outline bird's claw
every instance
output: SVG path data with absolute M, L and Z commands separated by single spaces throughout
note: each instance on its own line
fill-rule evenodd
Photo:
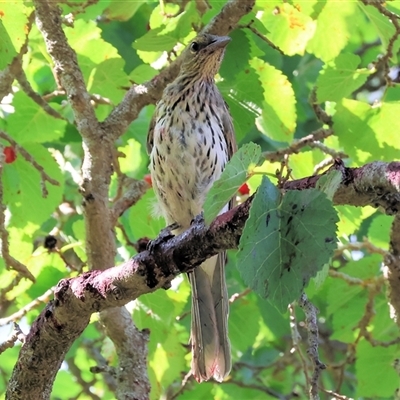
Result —
M 204 214 L 202 211 L 201 213 L 195 216 L 191 222 L 191 225 L 200 225 L 204 224 Z
M 149 242 L 147 246 L 147 250 L 151 252 L 158 246 L 162 243 L 175 236 L 172 232 L 174 230 L 180 228 L 179 224 L 175 223 L 174 223 L 170 225 L 161 230 L 158 236 L 153 240 Z

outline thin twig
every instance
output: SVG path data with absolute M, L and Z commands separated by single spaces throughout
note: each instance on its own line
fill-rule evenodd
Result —
M 0 319 L 0 326 L 3 326 L 15 321 L 19 320 L 30 311 L 38 306 L 42 303 L 47 303 L 49 300 L 50 296 L 52 296 L 54 292 L 55 288 L 56 287 L 51 287 L 53 288 L 49 289 L 44 293 L 40 296 L 35 299 L 10 316 L 6 317 Z
M 332 117 L 326 113 L 326 111 L 322 108 L 318 102 L 317 95 L 317 90 L 316 86 L 314 86 L 310 94 L 309 102 L 318 120 L 324 124 L 329 126 L 331 128 L 333 124 Z
M 361 251 L 365 250 L 372 254 L 379 254 L 383 256 L 383 257 L 387 257 L 389 253 L 389 252 L 383 249 L 372 244 L 367 238 L 363 238 L 363 242 L 350 242 L 343 245 L 340 245 L 336 251 L 335 252 L 335 256 L 341 255 L 344 252 L 349 250 L 352 251 Z
M 331 156 L 335 159 L 342 159 L 350 157 L 345 153 L 328 147 L 319 141 L 314 141 L 316 142 L 312 142 L 308 145 L 312 148 L 316 148 L 322 151 L 322 152 Z
M 290 327 L 293 346 L 291 352 L 296 351 L 300 359 L 302 367 L 302 371 L 304 374 L 306 383 L 310 381 L 308 371 L 307 361 L 305 358 L 301 350 L 300 343 L 302 339 L 300 334 L 298 330 L 296 318 L 294 305 L 289 303 L 288 310 L 289 308 Z
M 246 296 L 252 291 L 250 290 L 252 289 L 248 288 L 243 291 L 244 292 L 239 293 L 235 293 L 230 297 L 229 302 L 229 303 L 233 304 L 232 303 L 241 298 Z
M 14 323 L 14 327 L 13 330 L 7 340 L 1 344 L 0 345 L 0 354 L 2 353 L 9 348 L 12 348 L 17 340 L 21 341 L 23 344 L 25 341 L 25 335 L 20 328 L 18 324 Z
M 389 75 L 390 72 L 389 61 L 393 56 L 393 51 L 394 45 L 396 41 L 400 34 L 400 22 L 399 24 L 400 17 L 399 15 L 387 9 L 381 2 L 377 1 L 365 0 L 361 0 L 363 4 L 367 6 L 371 6 L 377 9 L 380 13 L 388 18 L 392 23 L 395 28 L 395 32 L 389 40 L 388 45 L 386 49 L 386 53 L 380 59 L 378 62 L 379 64 L 383 65 L 384 71 L 384 75 L 388 86 L 391 85 L 392 81 Z
M 238 25 L 237 27 L 240 29 L 248 29 L 258 37 L 265 42 L 272 48 L 276 50 L 283 55 L 285 55 L 283 51 L 270 40 L 265 36 L 258 31 L 253 25 L 255 21 L 256 20 L 251 20 L 248 24 L 244 25 Z
M 262 154 L 265 159 L 274 162 L 281 160 L 285 155 L 296 154 L 304 147 L 309 145 L 314 142 L 328 137 L 334 134 L 332 129 L 327 129 L 319 128 L 319 129 L 304 137 L 298 140 L 294 140 L 291 145 L 285 148 L 274 151 L 267 151 Z
M 306 318 L 306 327 L 308 334 L 308 347 L 307 352 L 310 358 L 314 365 L 314 370 L 310 381 L 310 385 L 309 392 L 311 400 L 319 400 L 318 387 L 318 383 L 320 375 L 322 370 L 326 369 L 326 365 L 320 361 L 318 353 L 318 341 L 319 337 L 317 321 L 317 315 L 318 311 L 314 305 L 308 300 L 307 296 L 303 293 L 300 298 L 299 305 L 303 310 L 305 314 Z
M 61 114 L 49 105 L 44 99 L 44 98 L 34 91 L 29 81 L 28 81 L 24 71 L 21 69 L 19 73 L 16 78 L 22 89 L 31 99 L 43 109 L 46 113 L 55 118 L 63 120 L 67 120 Z

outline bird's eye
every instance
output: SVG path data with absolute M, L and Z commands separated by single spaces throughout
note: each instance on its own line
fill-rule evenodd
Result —
M 200 47 L 198 43 L 194 41 L 194 42 L 191 43 L 190 48 L 190 49 L 192 53 L 196 53 L 198 52 Z

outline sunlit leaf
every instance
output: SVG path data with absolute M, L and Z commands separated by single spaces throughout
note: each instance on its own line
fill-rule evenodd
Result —
M 204 206 L 204 217 L 207 224 L 211 223 L 214 218 L 219 214 L 221 210 L 229 201 L 234 195 L 242 184 L 247 180 L 255 166 L 258 164 L 261 154 L 260 147 L 253 143 L 249 143 L 238 150 L 226 166 L 220 178 L 214 183 L 212 188 L 207 194 Z
M 342 54 L 333 61 L 327 64 L 321 73 L 317 82 L 317 94 L 319 102 L 330 101 L 339 101 L 344 97 L 348 96 L 363 84 L 367 79 L 370 71 L 363 69 L 357 69 L 360 63 L 360 59 L 358 56 L 351 54 Z

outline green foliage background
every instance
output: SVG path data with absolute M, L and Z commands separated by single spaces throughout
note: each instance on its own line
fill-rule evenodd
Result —
M 309 0 L 269 1 L 258 0 L 254 9 L 231 34 L 232 38 L 217 80 L 233 116 L 239 146 L 252 141 L 259 144 L 263 152 L 272 152 L 285 147 L 322 126 L 308 100 L 315 85 L 317 100 L 333 118 L 334 133 L 322 142 L 333 154 L 346 153 L 346 166 L 356 167 L 372 161 L 394 161 L 399 155 L 400 88 L 396 82 L 386 88 L 383 78 L 385 71 L 379 60 L 383 55 L 391 66 L 397 66 L 399 45 L 394 24 L 379 10 L 360 1 Z M 11 254 L 28 267 L 37 280 L 35 284 L 19 277 L 0 260 L 0 317 L 8 316 L 28 304 L 65 277 L 76 276 L 79 272 L 67 267 L 58 253 L 46 251 L 42 239 L 52 231 L 63 237 L 63 242 L 85 261 L 85 238 L 80 195 L 78 191 L 83 153 L 81 138 L 74 124 L 74 117 L 65 95 L 58 93 L 51 62 L 38 28 L 34 24 L 29 34 L 29 49 L 23 60 L 24 71 L 31 87 L 65 118 L 57 119 L 49 115 L 15 81 L 13 95 L 2 100 L 0 127 L 30 154 L 59 185 L 46 184 L 49 196 L 42 197 L 39 172 L 19 154 L 15 162 L 3 166 L 2 185 Z M 297 392 L 304 399 L 308 388 L 304 368 L 309 375 L 312 367 L 306 356 L 306 332 L 299 328 L 304 340 L 294 353 L 288 312 L 282 314 L 268 301 L 249 291 L 236 266 L 236 252 L 230 252 L 227 276 L 229 294 L 240 294 L 231 305 L 229 327 L 233 358 L 233 371 L 228 381 L 220 385 L 211 382 L 198 385 L 191 381 L 180 392 L 180 384 L 189 367 L 190 288 L 184 276 L 175 279 L 172 289 L 143 296 L 129 306 L 136 326 L 150 329 L 149 368 L 153 399 L 166 398 L 266 399 Z M 120 101 L 132 83 L 139 84 L 154 78 L 195 35 L 193 27 L 200 28 L 219 12 L 225 2 L 209 0 L 210 8 L 201 16 L 194 2 L 122 1 L 103 0 L 96 2 L 69 2 L 61 5 L 64 15 L 73 15 L 73 25 L 64 27 L 69 43 L 76 52 L 89 92 L 109 100 L 96 103 L 96 116 L 102 121 Z M 391 398 L 399 384 L 399 377 L 391 363 L 400 356 L 398 343 L 389 346 L 375 345 L 359 330 L 369 304 L 375 311 L 368 321 L 367 330 L 375 341 L 389 342 L 400 335 L 390 315 L 381 268 L 382 256 L 362 249 L 357 252 L 345 249 L 335 253 L 330 262 L 308 286 L 305 292 L 320 311 L 320 358 L 329 367 L 322 374 L 321 387 L 354 398 Z M 111 365 L 116 365 L 115 352 L 94 315 L 91 323 L 69 352 L 54 385 L 53 398 L 94 398 L 91 392 L 105 400 L 115 396 L 100 375 L 92 374 L 88 368 L 105 360 Z M 336 208 L 339 218 L 337 229 L 339 243 L 344 246 L 365 236 L 378 248 L 388 250 L 391 218 L 369 207 L 359 208 L 341 206 Z M 116 231 L 118 246 L 117 264 L 134 255 L 136 250 L 129 244 L 143 237 L 155 238 L 165 223 L 151 215 L 154 193 L 149 189 L 139 202 L 121 216 Z M 144 108 L 125 134 L 115 144 L 121 172 L 134 179 L 141 179 L 149 172 L 145 143 L 149 122 L 155 106 L 151 105 Z M 28 2 L 8 1 L 0 4 L 0 70 L 4 70 L 24 44 L 27 19 L 33 8 Z M 322 148 L 307 147 L 287 159 L 294 179 L 312 175 L 316 166 L 331 157 Z M 266 161 L 252 172 L 248 182 L 252 193 L 259 187 L 263 174 L 269 174 L 274 184 L 280 163 Z M 0 392 L 4 392 L 18 353 L 18 346 L 0 355 Z M 27 313 L 20 324 L 26 333 L 40 310 L 40 305 Z M 384 10 L 400 13 L 400 1 L 388 1 Z M 109 202 L 117 195 L 118 176 L 114 173 Z M 298 322 L 304 319 L 302 311 L 295 309 Z M 350 284 L 348 278 L 357 278 L 357 284 Z M 268 44 L 265 38 L 274 44 L 280 51 Z M 0 331 L 6 337 L 7 329 Z

